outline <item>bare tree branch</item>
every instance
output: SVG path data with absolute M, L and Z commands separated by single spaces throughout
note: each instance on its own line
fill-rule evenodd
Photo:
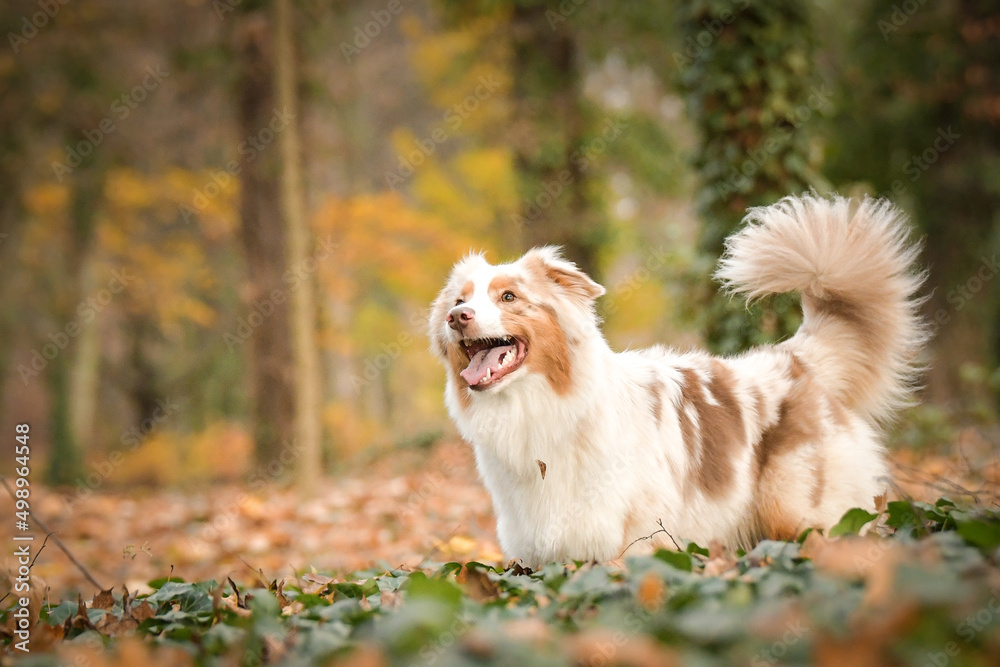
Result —
M 37 515 L 35 511 L 28 509 L 29 515 L 33 522 L 43 531 L 47 533 L 46 542 L 50 536 L 56 545 L 62 550 L 69 559 L 80 571 L 90 583 L 96 587 L 100 591 L 106 590 L 74 556 L 55 534 L 47 526 Z M 5 476 L 0 475 L 0 481 L 12 498 L 16 500 L 16 496 L 9 484 Z M 35 560 L 41 550 L 35 555 Z M 42 547 L 44 548 L 45 544 L 44 541 Z

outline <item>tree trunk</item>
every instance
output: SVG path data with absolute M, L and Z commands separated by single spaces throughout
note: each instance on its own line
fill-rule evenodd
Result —
M 54 295 L 59 322 L 62 327 L 78 318 L 77 307 L 86 289 L 86 274 L 90 269 L 94 247 L 94 223 L 103 192 L 104 174 L 101 166 L 89 163 L 80 166 L 74 175 L 70 213 L 70 237 L 67 248 L 65 270 L 69 285 Z M 51 396 L 52 450 L 46 477 L 47 482 L 54 485 L 70 484 L 83 473 L 83 460 L 74 426 L 74 396 L 73 388 L 75 361 L 81 353 L 78 340 L 71 339 L 53 360 L 46 372 Z
M 291 0 L 276 0 L 276 63 L 275 76 L 279 109 L 292 119 L 278 137 L 281 150 L 281 207 L 288 234 L 288 266 L 303 267 L 314 245 L 305 212 L 298 120 L 297 79 L 292 37 L 293 27 Z M 320 367 L 316 336 L 316 312 L 313 275 L 309 272 L 291 292 L 291 321 L 295 377 L 295 442 L 298 452 L 296 471 L 297 488 L 308 495 L 316 490 L 322 466 L 320 420 Z
M 252 327 L 249 355 L 253 431 L 256 459 L 263 465 L 280 456 L 283 442 L 292 435 L 294 412 L 293 362 L 289 328 L 288 286 L 281 280 L 286 269 L 287 247 L 279 196 L 280 154 L 276 147 L 263 143 L 264 139 L 274 140 L 274 127 L 278 127 L 273 81 L 274 65 L 271 28 L 265 14 L 259 11 L 249 11 L 241 17 L 242 23 L 237 32 L 240 65 L 239 96 L 240 142 L 247 150 L 241 150 L 241 234 L 248 265 L 247 321 Z
M 80 330 L 69 380 L 69 419 L 73 442 L 84 451 L 89 450 L 93 441 L 95 417 L 99 387 L 99 374 L 101 343 L 99 333 L 100 314 L 95 312 L 95 317 L 89 320 L 83 319 L 79 322 Z M 96 259 L 92 251 L 83 259 L 80 282 L 82 294 L 91 294 L 96 286 L 95 274 L 96 266 Z
M 54 358 L 45 372 L 52 401 L 50 414 L 52 445 L 49 464 L 46 473 L 46 483 L 56 486 L 69 486 L 82 475 L 83 469 L 82 458 L 70 427 L 69 386 L 69 373 L 70 361 L 63 353 Z
M 740 6 L 738 19 L 732 21 L 731 7 L 709 3 L 691 3 L 683 12 L 682 34 L 690 44 L 699 41 L 707 25 L 720 26 L 721 33 L 692 57 L 674 54 L 681 69 L 682 90 L 700 136 L 696 159 L 702 182 L 695 195 L 702 221 L 700 249 L 714 259 L 722 253 L 724 239 L 737 229 L 748 206 L 770 205 L 782 197 L 814 186 L 823 189 L 823 180 L 818 171 L 820 154 L 811 149 L 811 138 L 817 132 L 816 125 L 805 121 L 823 108 L 823 100 L 813 99 L 812 85 L 817 81 L 813 68 L 814 36 L 809 4 L 786 0 Z M 777 295 L 747 308 L 742 299 L 731 299 L 719 293 L 717 284 L 707 278 L 701 297 L 705 307 L 704 334 L 708 347 L 718 354 L 734 354 L 754 346 L 773 342 L 794 334 L 802 320 L 796 295 Z M 744 60 L 757 63 L 753 68 L 733 67 Z
M 577 48 L 573 34 L 565 26 L 554 32 L 546 17 L 546 6 L 517 4 L 511 21 L 515 110 L 515 130 L 512 137 L 515 149 L 515 161 L 519 174 L 522 207 L 517 219 L 521 244 L 524 249 L 540 245 L 557 244 L 564 248 L 566 256 L 592 275 L 597 275 L 597 253 L 606 233 L 602 216 L 587 196 L 589 177 L 579 156 L 587 123 L 583 109 Z

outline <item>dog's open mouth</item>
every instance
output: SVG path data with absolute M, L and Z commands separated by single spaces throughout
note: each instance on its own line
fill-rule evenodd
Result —
M 503 378 L 521 366 L 527 354 L 527 345 L 522 339 L 511 336 L 500 338 L 488 338 L 462 341 L 461 346 L 470 361 L 466 369 L 460 373 L 472 389 L 481 390 L 493 386 Z

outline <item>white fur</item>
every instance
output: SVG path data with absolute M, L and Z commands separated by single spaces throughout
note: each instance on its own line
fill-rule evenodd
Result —
M 845 200 L 804 196 L 750 212 L 750 225 L 731 239 L 719 273 L 732 289 L 755 297 L 781 289 L 804 292 L 806 306 L 804 326 L 793 339 L 721 361 L 701 352 L 683 354 L 661 347 L 615 354 L 603 338 L 592 302 L 603 291 L 550 248 L 534 250 L 517 262 L 493 267 L 476 255 L 457 264 L 430 317 L 435 352 L 447 363 L 448 351 L 461 337 L 443 321 L 462 287 L 472 281 L 475 290 L 466 305 L 475 309 L 484 336 L 505 336 L 503 308 L 489 293 L 490 282 L 498 276 L 515 277 L 527 285 L 523 299 L 554 308 L 566 340 L 572 387 L 562 395 L 545 374 L 524 366 L 488 390 L 472 391 L 450 367 L 444 398 L 461 435 L 474 446 L 478 468 L 494 502 L 503 553 L 533 567 L 549 561 L 616 559 L 636 539 L 657 532 L 660 521 L 668 532 L 629 547 L 628 554 L 673 544 L 671 538 L 746 547 L 766 535 L 767 518 L 781 515 L 796 528 L 832 526 L 850 506 L 871 507 L 888 475 L 876 420 L 887 417 L 906 396 L 921 335 L 913 294 L 920 282 L 909 270 L 915 255 L 898 212 L 889 205 L 866 202 L 853 217 Z M 708 391 L 715 372 L 729 376 L 742 427 L 739 444 L 725 451 L 731 471 L 723 490 L 713 492 L 697 482 L 708 455 L 697 412 L 686 391 L 684 370 L 696 373 L 708 407 L 725 399 Z M 809 428 L 817 435 L 772 459 L 765 469 L 758 462 L 764 442 L 788 423 L 788 407 L 808 387 Z M 697 442 L 685 442 L 681 411 L 697 431 Z M 847 311 L 846 318 L 824 308 L 832 294 Z M 546 283 L 536 268 L 541 264 L 558 273 L 558 281 Z M 808 371 L 795 381 L 796 359 Z M 859 320 L 874 330 L 856 331 Z M 872 335 L 882 341 L 871 349 Z

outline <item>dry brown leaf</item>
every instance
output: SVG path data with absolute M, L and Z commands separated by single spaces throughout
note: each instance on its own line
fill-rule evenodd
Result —
M 31 631 L 31 642 L 30 644 L 32 651 L 40 654 L 50 652 L 52 647 L 63 640 L 65 636 L 65 629 L 63 625 L 56 626 L 52 626 L 45 623 L 37 623 Z
M 887 494 L 885 493 L 874 496 L 874 504 L 876 511 L 880 514 L 886 511 L 887 507 Z
M 671 650 L 659 644 L 650 637 L 629 634 L 604 628 L 597 628 L 580 633 L 567 639 L 569 653 L 577 665 L 627 665 L 631 667 L 671 667 L 679 662 Z
M 711 577 L 729 574 L 730 578 L 735 577 L 736 573 L 735 569 L 737 562 L 728 551 L 726 547 L 719 542 L 713 540 L 709 546 L 709 559 L 706 563 L 704 569 L 705 576 Z
M 93 597 L 91 604 L 91 608 L 98 609 L 109 610 L 113 608 L 114 604 L 113 589 L 109 588 L 100 592 Z
M 382 590 L 380 593 L 380 606 L 382 610 L 392 610 L 398 608 L 402 602 L 402 595 L 397 591 Z
M 117 619 L 112 613 L 106 613 L 96 625 L 96 630 L 105 636 L 112 637 L 117 637 L 126 633 L 134 630 L 138 627 L 139 623 L 136 619 L 127 617 L 122 619 Z
M 458 582 L 464 585 L 467 593 L 473 600 L 480 602 L 495 599 L 498 595 L 498 591 L 496 583 L 490 579 L 487 573 L 478 568 L 471 569 L 466 565 L 462 570 L 457 578 Z
M 296 615 L 304 611 L 305 607 L 303 603 L 299 601 L 296 601 L 292 603 L 284 605 L 281 611 L 281 615 L 287 617 Z
M 642 607 L 648 611 L 656 611 L 661 607 L 665 598 L 666 590 L 666 586 L 663 580 L 652 571 L 648 571 L 642 579 L 638 587 L 637 596 L 637 601 Z
M 284 595 L 283 591 L 285 583 L 284 579 L 280 580 L 282 581 L 277 582 L 276 588 L 274 592 L 279 603 L 282 609 L 290 605 L 290 600 Z
M 75 629 L 95 629 L 94 625 L 89 619 L 86 605 L 83 601 L 82 596 L 78 596 L 78 608 L 75 614 L 66 619 L 66 630 Z
M 547 467 L 544 461 L 536 460 L 541 474 L 541 477 L 544 481 Z
M 140 623 L 155 616 L 155 611 L 151 605 L 146 601 L 144 600 L 138 605 L 133 606 L 130 612 L 132 617 L 138 622 Z

